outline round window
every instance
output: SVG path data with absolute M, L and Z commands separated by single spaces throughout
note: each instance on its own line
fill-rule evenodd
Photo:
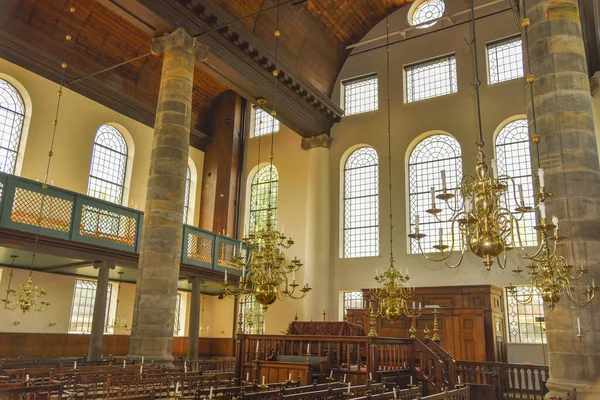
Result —
M 443 17 L 445 8 L 445 4 L 443 0 L 423 0 L 414 2 L 409 12 L 409 21 L 411 25 L 419 25 L 418 28 L 421 29 L 427 28 L 433 26 L 435 22 L 426 23 Z

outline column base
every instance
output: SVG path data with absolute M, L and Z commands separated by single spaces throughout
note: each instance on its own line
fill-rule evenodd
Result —
M 595 400 L 600 399 L 600 380 L 596 382 L 587 382 L 583 381 L 569 382 L 565 382 L 554 380 L 551 377 L 546 384 L 550 392 L 546 394 L 545 399 L 550 400 L 559 399 L 557 398 L 567 399 L 567 393 L 572 393 L 575 388 L 577 395 L 577 400 Z

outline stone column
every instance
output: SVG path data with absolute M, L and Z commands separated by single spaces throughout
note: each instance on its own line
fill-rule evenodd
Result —
M 198 278 L 195 278 L 188 281 L 192 284 L 189 324 L 187 360 L 198 360 L 198 345 L 200 321 L 201 297 L 201 286 L 203 281 Z
M 326 133 L 316 136 L 302 139 L 302 149 L 309 152 L 308 171 L 308 183 L 306 201 L 306 245 L 305 266 L 309 279 L 309 283 L 313 289 L 304 299 L 304 319 L 320 321 L 324 310 L 330 315 L 330 285 L 332 270 L 331 256 L 330 213 L 330 149 L 331 139 Z
M 546 173 L 546 189 L 555 195 L 547 200 L 549 218 L 554 214 L 560 218 L 561 234 L 568 238 L 563 247 L 570 263 L 585 265 L 590 271 L 590 275 L 577 282 L 575 295 L 584 298 L 583 289 L 593 277 L 600 279 L 600 172 L 588 75 L 577 0 L 525 0 L 527 16 L 531 22 L 529 30 L 529 42 L 532 70 L 534 77 L 534 102 L 537 119 L 537 130 L 541 137 L 540 147 L 541 163 Z M 600 369 L 600 336 L 596 333 L 600 325 L 600 295 L 584 308 L 573 307 L 565 293 L 553 311 L 545 309 L 550 375 L 548 386 L 551 396 L 563 396 L 575 387 L 579 390 L 578 400 L 600 399 L 600 391 L 595 387 Z M 580 318 L 583 337 L 581 343 L 577 335 L 577 318 Z M 533 127 L 530 92 L 527 96 L 530 125 Z
M 93 268 L 98 269 L 98 276 L 95 297 L 92 325 L 88 354 L 88 361 L 98 361 L 101 359 L 103 347 L 103 336 L 105 328 L 107 298 L 107 294 L 109 282 L 109 270 L 115 266 L 110 266 L 102 262 L 96 261 Z
M 153 40 L 151 49 L 155 53 L 163 53 L 163 64 L 154 131 L 140 252 L 129 354 L 130 359 L 145 356 L 146 360 L 165 364 L 172 362 L 172 346 L 177 288 L 182 241 L 182 225 L 186 171 L 188 162 L 194 65 L 197 57 L 206 58 L 208 49 L 186 33 L 184 29 L 180 28 L 170 34 Z

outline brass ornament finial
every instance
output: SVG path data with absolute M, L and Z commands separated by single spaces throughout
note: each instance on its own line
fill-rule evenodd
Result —
M 541 135 L 538 133 L 534 133 L 532 136 L 532 142 L 537 144 L 538 143 L 539 143 L 541 139 Z
M 523 18 L 521 21 L 521 26 L 524 28 L 526 28 L 530 26 L 530 19 L 528 18 Z

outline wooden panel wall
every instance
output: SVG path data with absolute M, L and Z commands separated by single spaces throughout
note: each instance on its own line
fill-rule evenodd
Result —
M 29 333 L 0 333 L 0 357 L 60 357 L 64 356 L 75 357 L 87 354 L 89 343 L 89 335 L 77 334 L 51 334 Z M 233 338 L 199 338 L 199 357 L 210 357 L 233 356 Z M 126 356 L 128 352 L 129 340 L 129 335 L 104 335 L 103 354 L 106 356 L 110 354 L 114 356 Z M 173 337 L 173 354 L 177 356 L 186 355 L 187 351 L 187 337 Z

